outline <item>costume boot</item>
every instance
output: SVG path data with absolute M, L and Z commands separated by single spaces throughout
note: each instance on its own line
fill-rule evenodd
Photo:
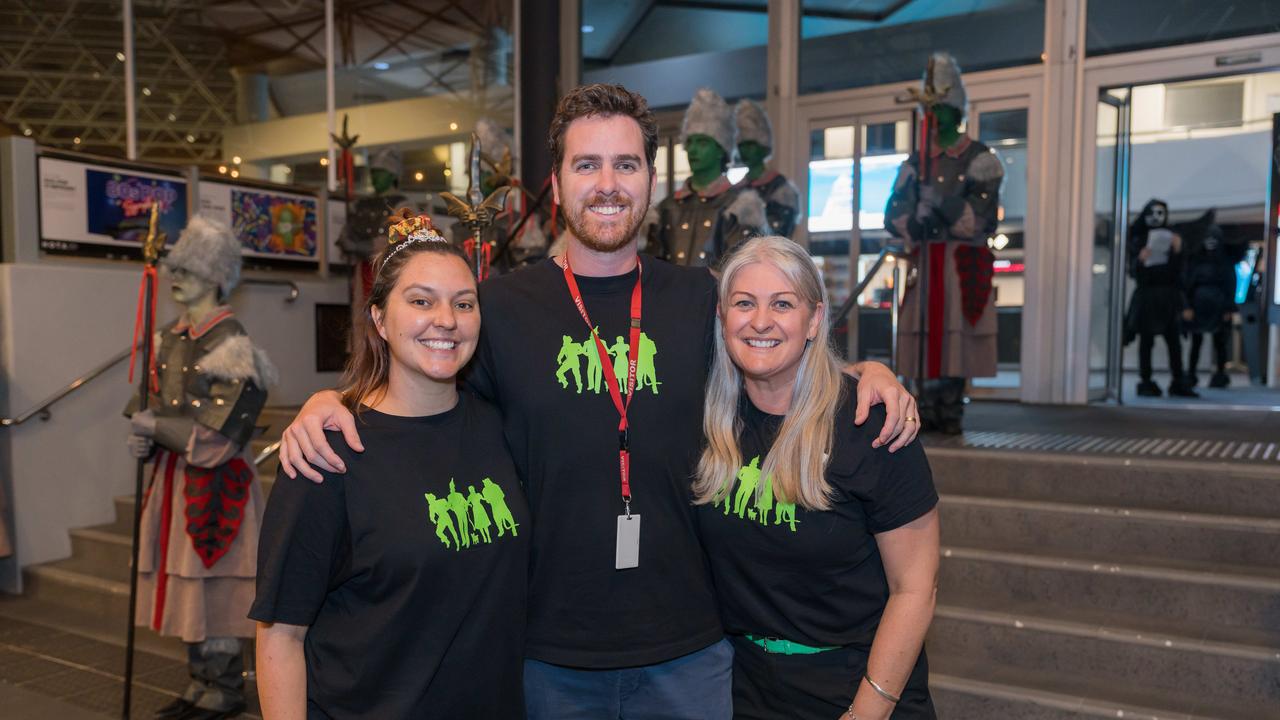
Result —
M 188 712 L 181 716 L 181 720 L 218 720 L 234 717 L 245 710 L 243 649 L 239 638 L 207 638 L 201 643 L 190 646 L 191 664 L 195 674 L 204 685 L 203 692 Z

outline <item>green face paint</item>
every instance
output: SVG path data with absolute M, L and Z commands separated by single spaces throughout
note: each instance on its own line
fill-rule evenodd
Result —
M 743 162 L 748 168 L 748 177 L 754 180 L 760 177 L 765 172 L 765 163 L 771 153 L 771 148 L 766 147 L 755 141 L 746 141 L 738 144 L 738 153 Z
M 605 370 L 602 366 L 594 337 L 589 336 L 582 342 L 575 341 L 572 337 L 565 335 L 556 360 L 558 367 L 555 378 L 563 389 L 570 389 L 570 378 L 577 394 L 582 394 L 584 387 L 584 373 L 582 365 L 585 359 L 585 388 L 594 393 L 609 392 L 603 374 Z M 656 378 L 655 358 L 658 351 L 656 345 L 645 333 L 641 331 L 636 376 L 636 391 L 647 388 L 655 395 L 659 394 L 660 381 Z M 614 374 L 622 393 L 626 394 L 629 359 L 629 345 L 623 337 L 618 336 L 611 346 L 606 340 L 605 347 L 612 360 L 612 367 L 608 369 Z
M 722 174 L 726 157 L 726 150 L 710 136 L 700 135 L 690 135 L 685 144 L 685 149 L 692 174 L 692 181 L 695 189 L 700 189 L 708 186 L 712 183 Z
M 960 125 L 963 119 L 962 111 L 951 106 L 938 104 L 933 106 L 934 117 L 937 124 L 937 139 L 942 148 L 952 147 L 960 138 Z

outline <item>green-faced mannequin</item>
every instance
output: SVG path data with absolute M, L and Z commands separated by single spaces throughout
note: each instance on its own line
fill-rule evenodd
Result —
M 373 167 L 370 171 L 370 180 L 376 194 L 380 195 L 385 194 L 397 186 L 398 180 L 395 174 L 383 168 Z
M 700 191 L 715 182 L 723 173 L 727 154 L 725 149 L 716 141 L 708 135 L 695 134 L 688 137 L 685 143 L 685 149 L 692 174 L 690 180 L 694 190 Z
M 748 168 L 747 177 L 752 180 L 756 180 L 764 174 L 766 168 L 765 164 L 771 153 L 772 149 L 752 140 L 748 140 L 738 144 L 738 153 L 743 162 Z
M 220 302 L 217 284 L 180 267 L 170 269 L 171 291 L 174 302 L 183 307 L 191 323 L 198 324 L 205 318 L 212 314 Z
M 935 138 L 940 147 L 948 148 L 954 145 L 961 136 L 960 127 L 964 117 L 962 110 L 948 105 L 937 104 L 932 107 L 937 126 Z

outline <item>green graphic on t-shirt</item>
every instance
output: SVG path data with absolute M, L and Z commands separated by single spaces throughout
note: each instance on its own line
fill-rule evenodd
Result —
M 761 482 L 760 456 L 755 456 L 748 465 L 742 467 L 737 474 L 735 484 L 724 498 L 724 512 L 726 516 L 732 513 L 743 519 L 753 520 L 762 525 L 769 525 L 769 515 L 773 513 L 773 525 L 786 524 L 793 533 L 796 529 L 795 504 L 778 501 L 774 496 L 771 476 L 764 476 L 763 487 L 757 495 L 757 489 Z
M 570 389 L 569 375 L 572 375 L 574 389 L 581 395 L 584 389 L 584 371 L 586 389 L 594 393 L 607 392 L 607 384 L 604 380 L 604 372 L 611 371 L 618 383 L 620 391 L 625 395 L 629 361 L 629 344 L 622 336 L 618 336 L 612 345 L 605 343 L 606 352 L 612 360 L 612 367 L 603 367 L 594 335 L 599 333 L 597 328 L 584 341 L 578 342 L 568 335 L 562 336 L 562 344 L 556 357 L 557 369 L 555 377 L 563 389 Z M 643 331 L 640 335 L 637 361 L 636 390 L 647 388 L 655 395 L 659 393 L 660 382 L 656 372 L 656 356 L 658 352 L 656 345 Z M 585 370 L 582 364 L 585 358 Z
M 428 517 L 435 526 L 436 535 L 445 547 L 459 551 L 464 548 L 492 542 L 491 528 L 496 524 L 500 538 L 509 530 L 512 536 L 516 536 L 517 525 L 510 510 L 505 501 L 505 492 L 490 478 L 484 478 L 481 482 L 482 490 L 478 492 L 474 485 L 468 486 L 466 496 L 457 490 L 454 478 L 450 480 L 448 496 L 440 499 L 432 493 L 424 493 L 428 506 Z M 485 502 L 490 507 L 486 511 Z

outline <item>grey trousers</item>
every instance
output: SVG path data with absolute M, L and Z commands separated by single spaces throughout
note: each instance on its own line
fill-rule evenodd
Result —
M 191 680 L 182 697 L 202 709 L 224 711 L 243 706 L 245 702 L 244 660 L 241 639 L 232 637 L 208 638 L 204 642 L 188 644 L 188 668 Z

